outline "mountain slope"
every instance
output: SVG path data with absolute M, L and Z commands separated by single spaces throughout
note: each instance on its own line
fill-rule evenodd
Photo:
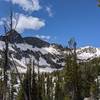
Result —
M 63 68 L 65 63 L 64 64 L 65 58 L 66 52 L 67 52 L 65 48 L 64 49 L 61 45 L 55 44 L 51 44 L 38 38 L 34 37 L 27 37 L 23 38 L 20 34 L 13 30 L 11 33 L 13 34 L 8 34 L 9 44 L 9 60 L 11 68 L 12 68 L 12 61 L 13 59 L 17 67 L 19 72 L 21 73 L 25 73 L 27 68 L 27 65 L 31 62 L 29 61 L 34 62 L 35 68 L 37 72 L 38 67 L 39 67 L 41 72 L 51 72 L 55 70 L 59 69 L 59 70 Z M 79 48 L 77 50 L 77 55 L 78 59 L 82 60 L 86 60 L 91 59 L 96 57 L 100 57 L 100 49 L 90 46 L 85 46 L 87 47 Z M 5 38 L 6 37 L 2 36 L 0 38 L 0 61 L 4 61 L 4 53 L 5 43 L 3 42 Z
M 27 66 L 30 62 L 30 59 L 32 62 L 33 60 L 36 67 L 39 66 L 39 69 L 40 67 L 42 71 L 50 71 L 61 68 L 64 66 L 64 56 L 62 56 L 62 52 L 63 52 L 60 48 L 62 47 L 60 46 L 55 44 L 51 44 L 38 38 L 34 37 L 27 37 L 23 38 L 20 34 L 13 30 L 14 31 L 8 32 L 9 48 L 9 59 L 10 61 L 8 62 L 12 62 L 11 56 L 12 58 L 13 56 L 13 59 L 20 72 L 24 73 L 26 70 Z M 1 36 L 0 39 L 0 57 L 2 60 L 3 62 L 4 54 L 4 50 L 5 46 L 4 39 L 5 41 L 5 36 Z M 10 33 L 12 34 L 9 34 Z
M 92 59 L 96 57 L 100 57 L 100 48 L 96 48 L 91 46 L 87 46 L 77 49 L 77 55 L 79 59 L 86 60 Z

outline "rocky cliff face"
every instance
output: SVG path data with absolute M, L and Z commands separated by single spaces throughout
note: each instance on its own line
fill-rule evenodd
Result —
M 58 69 L 62 69 L 64 67 L 65 63 L 65 56 L 66 52 L 67 52 L 65 48 L 60 45 L 56 44 L 51 44 L 38 38 L 34 37 L 25 37 L 23 38 L 20 34 L 13 30 L 10 32 L 8 32 L 9 48 L 9 68 L 12 68 L 12 60 L 14 61 L 20 73 L 25 73 L 27 68 L 27 66 L 30 62 L 30 61 L 34 62 L 35 68 L 39 67 L 41 72 L 51 72 Z M 100 50 L 99 48 L 95 48 L 90 46 L 85 46 L 87 47 L 79 48 L 77 50 L 77 55 L 78 59 L 85 60 L 91 59 L 95 57 L 99 57 L 100 55 Z M 4 51 L 5 45 L 4 41 L 5 37 L 3 36 L 1 36 L 0 39 L 0 61 L 3 62 L 4 62 Z M 10 33 L 12 34 L 9 34 Z

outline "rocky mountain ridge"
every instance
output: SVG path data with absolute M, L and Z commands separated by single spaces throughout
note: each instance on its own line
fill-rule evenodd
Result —
M 51 72 L 57 70 L 59 70 L 63 68 L 65 64 L 65 56 L 67 51 L 65 50 L 67 49 L 62 46 L 57 44 L 51 44 L 45 41 L 35 37 L 25 37 L 23 38 L 20 34 L 13 30 L 10 35 L 8 33 L 9 47 L 9 62 L 12 62 L 11 56 L 12 57 L 20 73 L 25 73 L 27 68 L 27 66 L 30 62 L 30 61 L 34 62 L 36 70 L 37 70 L 39 66 L 39 68 L 41 72 Z M 96 57 L 100 57 L 100 49 L 90 46 L 85 46 L 87 47 L 78 48 L 76 52 L 77 52 L 77 55 L 78 59 L 85 60 L 91 59 Z M 3 61 L 4 51 L 5 45 L 4 41 L 5 37 L 4 36 L 0 36 L 0 61 Z M 11 63 L 10 66 L 12 66 Z

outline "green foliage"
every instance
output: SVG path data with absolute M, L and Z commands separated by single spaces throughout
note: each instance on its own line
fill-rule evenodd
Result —
M 100 0 L 98 0 L 98 7 L 100 7 Z
M 100 0 L 97 1 L 100 2 Z
M 24 90 L 21 88 L 23 87 L 21 87 L 18 94 L 17 99 L 18 100 L 25 100 L 24 95 Z
M 0 78 L 0 99 L 2 99 L 3 93 L 3 82 Z

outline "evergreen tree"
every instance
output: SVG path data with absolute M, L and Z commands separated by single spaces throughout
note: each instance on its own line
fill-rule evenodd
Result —
M 38 100 L 44 100 L 42 99 L 42 77 L 41 77 L 41 74 L 40 75 L 39 68 L 38 68 L 38 74 L 37 74 L 38 79 L 37 79 L 37 98 L 38 98 Z M 39 66 L 38 66 L 39 67 Z
M 65 73 L 65 91 L 63 92 L 66 92 L 67 96 L 71 97 L 71 100 L 81 100 L 80 89 L 80 82 L 79 75 L 80 77 L 79 73 L 80 75 L 79 71 L 79 67 L 77 63 L 76 47 L 76 41 L 75 43 L 74 39 L 72 39 L 68 42 L 69 46 L 69 50 L 66 58 Z
M 36 75 L 34 67 L 34 62 L 33 60 L 32 73 L 32 81 L 31 85 L 32 83 L 31 88 L 31 96 L 32 100 L 38 100 L 38 96 L 37 98 L 38 94 L 37 87 L 36 79 Z
M 59 72 L 57 72 L 56 80 L 55 93 L 55 100 L 64 100 L 64 96 L 62 86 L 61 80 L 62 80 L 59 74 Z

